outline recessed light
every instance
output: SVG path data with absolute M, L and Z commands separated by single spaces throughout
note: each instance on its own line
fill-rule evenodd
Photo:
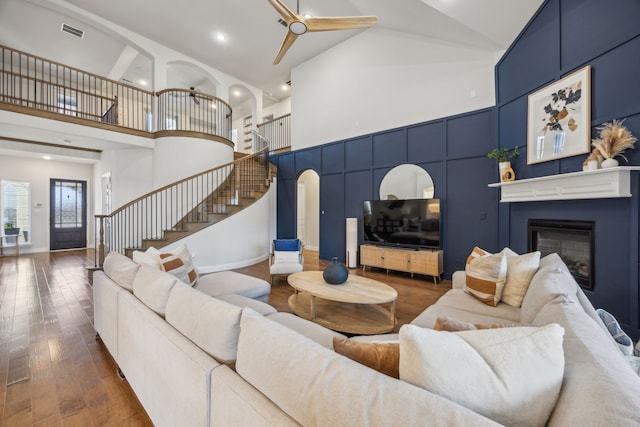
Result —
M 241 94 L 242 93 L 238 90 L 234 90 L 233 93 L 234 96 L 239 97 Z
M 222 43 L 226 41 L 226 37 L 223 33 L 219 32 L 215 34 L 215 38 L 218 42 Z
M 289 90 L 289 85 L 285 84 L 283 84 L 281 88 L 283 88 L 281 89 L 285 91 Z
M 148 84 L 146 80 L 142 79 L 140 79 L 139 82 L 142 86 L 147 86 L 147 84 Z
M 41 159 L 47 160 L 51 160 L 51 157 L 46 155 L 41 157 L 43 158 Z

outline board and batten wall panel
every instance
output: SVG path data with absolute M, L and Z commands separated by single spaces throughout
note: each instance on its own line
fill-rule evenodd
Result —
M 295 237 L 295 198 L 295 177 L 310 167 L 320 174 L 320 210 L 324 212 L 320 220 L 320 258 L 326 260 L 337 255 L 343 262 L 345 256 L 344 237 L 345 217 L 359 218 L 358 242 L 363 244 L 362 217 L 363 201 L 380 199 L 379 188 L 384 175 L 394 167 L 405 163 L 416 164 L 429 172 L 434 182 L 435 197 L 441 199 L 443 247 L 445 254 L 445 277 L 450 277 L 454 270 L 464 266 L 454 260 L 464 260 L 474 245 L 495 248 L 497 207 L 496 192 L 486 186 L 497 178 L 495 163 L 486 158 L 486 154 L 495 144 L 495 116 L 491 108 L 454 116 L 321 145 L 321 155 L 317 155 L 316 147 L 298 150 L 272 157 L 272 161 L 278 165 L 278 237 Z M 306 159 L 322 158 L 321 169 Z M 462 149 L 467 144 L 474 144 L 473 150 L 469 154 Z M 473 204 L 464 203 L 466 196 L 474 196 Z M 446 147 L 456 147 L 453 153 L 447 154 Z M 467 233 L 469 226 L 482 232 Z M 450 200 L 454 201 L 453 207 L 448 204 Z M 463 228 L 456 224 L 467 224 Z
M 591 135 L 596 138 L 599 126 L 614 119 L 625 119 L 624 124 L 636 137 L 640 134 L 640 3 L 635 0 L 621 0 L 614 3 L 604 0 L 547 0 L 496 66 L 496 90 L 498 125 L 498 145 L 507 147 L 526 144 L 527 115 L 527 96 L 544 86 L 587 65 L 591 65 Z M 593 220 L 596 225 L 595 258 L 595 289 L 585 292 L 593 304 L 610 312 L 618 318 L 626 332 L 636 339 L 640 338 L 639 246 L 640 193 L 638 194 L 638 173 L 632 175 L 632 198 L 570 201 L 514 203 L 500 207 L 499 246 L 508 245 L 520 252 L 526 250 L 526 231 L 528 218 L 573 219 Z M 515 164 L 516 178 L 525 178 L 580 171 L 586 154 L 528 166 L 522 157 Z M 630 165 L 640 165 L 640 150 L 636 149 L 625 153 Z

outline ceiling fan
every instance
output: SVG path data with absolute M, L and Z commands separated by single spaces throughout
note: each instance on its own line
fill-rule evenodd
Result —
M 191 98 L 195 105 L 200 105 L 200 98 L 205 98 L 202 91 L 197 90 L 195 86 L 190 86 L 188 90 L 178 90 L 170 92 L 169 95 L 176 98 Z
M 353 17 L 349 16 L 337 17 L 312 17 L 306 18 L 299 13 L 299 0 L 297 2 L 296 14 L 290 9 L 280 0 L 268 0 L 269 2 L 283 18 L 287 25 L 288 29 L 279 51 L 273 63 L 275 65 L 279 63 L 298 36 L 305 34 L 307 32 L 313 32 L 339 30 L 364 28 L 374 26 L 377 22 L 377 16 L 359 16 Z
M 191 86 L 189 95 L 192 99 L 196 105 L 200 105 L 200 101 L 196 95 L 197 92 L 194 86 Z

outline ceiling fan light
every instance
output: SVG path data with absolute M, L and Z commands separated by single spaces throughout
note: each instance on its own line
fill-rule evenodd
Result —
M 292 33 L 297 35 L 301 35 L 307 32 L 307 26 L 303 23 L 305 22 L 298 21 L 294 21 L 289 25 L 289 29 Z

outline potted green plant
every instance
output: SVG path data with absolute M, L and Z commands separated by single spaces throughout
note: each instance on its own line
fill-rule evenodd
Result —
M 511 166 L 510 159 L 517 157 L 520 153 L 517 146 L 511 150 L 506 147 L 496 148 L 489 152 L 487 155 L 488 158 L 498 161 L 499 165 L 499 170 L 500 178 L 501 182 L 506 182 L 515 180 L 515 174 Z
M 20 228 L 15 228 L 13 223 L 11 222 L 6 222 L 4 225 L 4 234 L 7 235 L 15 235 L 19 234 Z

